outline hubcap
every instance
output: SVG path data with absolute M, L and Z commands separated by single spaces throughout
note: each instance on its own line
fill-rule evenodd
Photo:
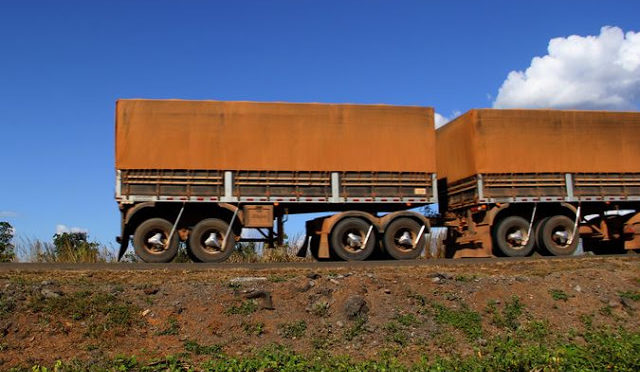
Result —
M 557 243 L 563 245 L 564 245 L 568 242 L 569 238 L 569 232 L 565 230 L 558 230 L 560 231 L 555 231 L 553 234 L 553 240 Z
M 513 245 L 517 246 L 521 246 L 524 240 L 524 236 L 523 232 L 519 229 L 514 232 L 508 234 L 507 237 L 507 241 Z
M 155 248 L 163 248 L 164 244 L 162 240 L 164 234 L 160 233 L 156 233 L 156 234 L 149 238 L 147 241 L 148 244 Z
M 398 244 L 405 246 L 409 246 L 412 247 L 413 245 L 413 241 L 411 235 L 408 231 L 405 231 L 398 240 Z
M 348 245 L 352 248 L 360 248 L 362 245 L 362 237 L 353 233 L 348 233 L 347 236 L 347 241 Z
M 214 233 L 210 233 L 209 237 L 204 241 L 204 244 L 208 247 L 216 248 L 220 248 L 221 246 L 216 234 Z

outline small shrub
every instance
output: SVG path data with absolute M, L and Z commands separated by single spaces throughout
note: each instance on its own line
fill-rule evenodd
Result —
M 362 315 L 355 318 L 354 322 L 351 327 L 347 328 L 344 333 L 344 338 L 350 341 L 365 331 L 365 325 L 367 321 L 367 317 Z
M 256 323 L 244 322 L 242 324 L 243 329 L 245 333 L 246 334 L 250 336 L 252 335 L 259 336 L 263 334 L 264 332 L 264 328 L 265 324 L 261 322 Z
M 307 323 L 303 320 L 295 322 L 289 323 L 285 323 L 278 325 L 282 337 L 289 339 L 300 338 L 304 336 L 307 328 Z
M 432 303 L 432 308 L 434 312 L 435 319 L 438 323 L 447 324 L 462 331 L 470 340 L 474 340 L 482 336 L 481 317 L 477 312 L 471 310 L 464 304 L 461 309 L 451 309 L 439 303 Z
M 236 314 L 239 315 L 248 315 L 257 311 L 258 307 L 257 303 L 253 300 L 248 300 L 238 305 L 233 305 L 225 310 L 225 314 L 230 315 Z
M 207 346 L 201 345 L 195 341 L 191 340 L 184 341 L 184 347 L 186 351 L 198 355 L 202 355 L 219 356 L 223 354 L 223 346 L 216 344 Z
M 390 321 L 384 325 L 384 329 L 387 334 L 386 340 L 396 343 L 401 346 L 405 346 L 408 342 L 408 337 L 406 331 L 402 328 L 398 322 L 394 321 Z
M 311 310 L 311 313 L 316 316 L 321 317 L 325 317 L 329 315 L 329 303 L 327 302 L 318 302 L 313 305 L 313 306 Z
M 627 298 L 634 301 L 640 301 L 640 291 L 626 291 L 622 292 L 619 292 L 619 296 L 623 298 Z
M 156 333 L 158 335 L 178 335 L 180 327 L 178 321 L 175 317 L 172 316 L 167 319 L 167 323 L 166 324 L 165 329 Z
M 569 296 L 569 295 L 564 292 L 563 290 L 557 289 L 551 289 L 549 292 L 554 300 L 557 301 L 561 300 L 566 302 L 568 300 Z
M 400 315 L 400 314 L 396 315 L 394 319 L 401 325 L 406 327 L 418 325 L 419 321 L 414 314 L 408 313 L 410 314 L 404 314 Z

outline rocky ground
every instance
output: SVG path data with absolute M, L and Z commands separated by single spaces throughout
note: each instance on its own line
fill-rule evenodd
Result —
M 0 271 L 0 369 L 29 368 L 35 365 L 53 366 L 58 361 L 84 366 L 108 365 L 121 356 L 135 358 L 137 366 L 152 366 L 170 356 L 186 368 L 195 368 L 213 358 L 251 358 L 261 351 L 281 345 L 280 349 L 308 357 L 347 356 L 354 362 L 391 358 L 404 366 L 440 358 L 479 358 L 496 351 L 496 341 L 514 340 L 518 345 L 587 344 L 590 330 L 598 329 L 637 336 L 639 330 L 640 292 L 640 259 L 634 256 L 597 257 L 557 260 L 499 261 L 448 266 L 426 266 L 331 268 L 312 269 L 290 268 L 200 270 L 104 271 Z

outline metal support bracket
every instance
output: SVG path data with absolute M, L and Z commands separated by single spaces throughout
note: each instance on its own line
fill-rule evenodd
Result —
M 578 234 L 578 226 L 580 218 L 581 210 L 581 206 L 579 203 L 576 213 L 576 218 L 575 220 L 572 234 L 570 238 L 567 242 L 567 246 L 571 246 L 571 245 L 577 236 Z
M 416 248 L 421 239 L 423 234 L 426 227 L 426 225 L 422 225 L 421 229 L 420 229 L 418 234 L 414 242 L 413 243 L 413 247 Z
M 229 236 L 232 229 L 233 224 L 236 218 L 238 212 L 240 208 L 240 207 L 239 203 L 234 213 L 230 222 L 227 230 L 225 233 L 225 235 L 222 243 L 223 247 L 223 250 L 226 245 L 227 239 Z
M 531 234 L 534 221 L 536 213 L 537 207 L 537 203 L 535 203 L 534 206 L 532 213 L 531 218 L 528 229 L 527 235 L 525 239 L 522 243 L 522 246 L 526 246 L 528 243 L 531 237 Z
M 371 233 L 373 229 L 373 225 L 370 225 L 370 226 L 367 233 L 365 237 L 365 239 L 362 245 L 363 250 L 366 246 L 370 237 Z
M 165 249 L 169 247 L 171 240 L 174 234 L 177 227 L 177 225 L 182 215 L 186 205 L 186 203 L 183 203 L 175 222 L 173 225 L 169 235 L 166 243 L 165 244 Z

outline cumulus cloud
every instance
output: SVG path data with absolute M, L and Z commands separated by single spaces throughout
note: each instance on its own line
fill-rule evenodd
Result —
M 625 32 L 617 27 L 606 26 L 601 28 L 600 34 L 596 36 L 580 36 L 576 35 L 551 39 L 548 46 L 548 54 L 542 57 L 534 57 L 526 71 L 511 71 L 503 83 L 493 104 L 494 108 L 541 108 L 627 110 L 638 110 L 640 101 L 640 32 Z
M 71 233 L 79 233 L 88 234 L 88 229 L 84 228 L 76 227 L 70 227 L 70 228 L 63 224 L 60 224 L 56 225 L 56 234 Z
M 441 114 L 437 113 L 434 114 L 435 128 L 437 129 L 448 123 L 455 118 L 461 115 L 461 111 L 453 111 L 450 116 L 445 116 Z

